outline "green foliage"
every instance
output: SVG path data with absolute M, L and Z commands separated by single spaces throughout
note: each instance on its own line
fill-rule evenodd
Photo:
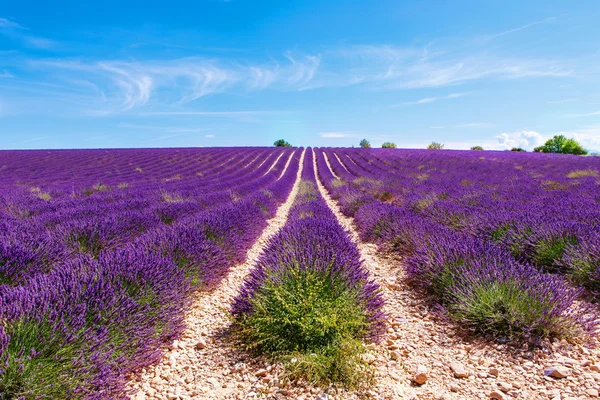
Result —
M 368 139 L 362 139 L 359 144 L 361 148 L 371 148 L 371 145 L 369 141 L 366 140 Z
M 567 272 L 567 274 L 572 281 L 585 287 L 593 291 L 600 291 L 600 280 L 597 273 L 598 267 L 600 264 L 600 260 L 594 257 L 590 253 L 586 254 L 579 254 L 577 258 L 571 260 Z
M 571 138 L 572 139 L 567 139 L 563 144 L 562 149 L 562 153 L 566 154 L 581 155 L 585 155 L 588 153 L 587 152 L 576 140 Z
M 359 340 L 368 333 L 368 320 L 355 290 L 349 290 L 342 279 L 328 272 L 322 272 L 294 267 L 287 267 L 281 275 L 268 280 L 252 299 L 253 312 L 235 319 L 236 333 L 246 349 L 269 355 L 277 359 L 285 361 L 292 376 L 301 377 L 317 384 L 339 383 L 354 388 L 364 381 L 368 368 L 360 356 L 366 351 Z
M 392 142 L 385 142 L 382 144 L 382 148 L 397 148 L 396 144 Z
M 434 141 L 435 142 L 430 143 L 427 147 L 427 149 L 434 150 L 440 150 L 444 148 L 444 144 L 439 143 Z
M 518 147 L 514 147 L 509 151 L 516 152 L 526 152 L 526 150 L 522 148 Z
M 569 154 L 580 155 L 586 155 L 587 151 L 573 138 L 568 139 L 563 135 L 557 135 L 550 139 L 542 146 L 537 147 L 533 150 L 536 152 L 553 153 Z
M 473 150 L 482 151 L 484 150 L 482 146 L 474 146 L 469 149 Z
M 77 345 L 73 343 L 68 343 L 55 333 L 51 325 L 42 321 L 36 321 L 20 320 L 7 325 L 6 332 L 10 339 L 2 368 L 4 372 L 0 375 L 0 399 L 72 398 L 74 389 L 85 383 L 86 376 L 72 373 L 72 363 L 77 357 Z
M 274 142 L 274 146 L 277 147 L 292 147 L 292 145 L 288 142 L 283 139 L 279 139 Z
M 578 243 L 577 238 L 566 234 L 565 236 L 553 237 L 543 240 L 541 240 L 534 244 L 533 262 L 537 265 L 549 269 L 557 269 L 557 261 L 561 259 L 567 244 L 574 245 Z
M 510 339 L 519 339 L 529 335 L 536 337 L 563 336 L 568 336 L 571 328 L 570 324 L 566 323 L 544 324 L 535 324 L 547 314 L 547 305 L 543 300 L 536 297 L 521 287 L 518 282 L 510 281 L 491 281 L 489 282 L 478 282 L 469 296 L 462 296 L 456 304 L 461 305 L 451 310 L 451 314 L 471 326 L 477 327 L 478 331 L 496 336 L 504 336 Z M 530 326 L 535 326 L 534 332 L 529 330 Z

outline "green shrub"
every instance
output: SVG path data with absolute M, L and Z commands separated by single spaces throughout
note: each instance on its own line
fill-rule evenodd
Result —
M 245 314 L 235 319 L 235 333 L 245 349 L 268 355 L 285 362 L 292 376 L 305 379 L 318 384 L 340 383 L 348 387 L 356 387 L 367 381 L 371 374 L 368 365 L 360 358 L 366 350 L 359 340 L 368 333 L 369 324 L 363 308 L 359 302 L 356 291 L 349 290 L 341 278 L 317 271 L 290 267 L 285 270 L 280 277 L 268 279 L 252 299 L 253 310 L 252 314 Z
M 561 259 L 564 253 L 567 244 L 574 245 L 578 243 L 577 238 L 566 234 L 565 236 L 553 237 L 547 239 L 541 240 L 534 244 L 534 253 L 532 259 L 535 264 L 550 270 L 558 268 L 557 261 Z
M 276 147 L 292 147 L 292 145 L 288 142 L 283 139 L 280 139 L 276 141 L 275 140 L 274 145 Z
M 546 325 L 535 324 L 536 322 L 547 316 L 548 305 L 542 300 L 526 290 L 517 282 L 506 281 L 502 282 L 496 281 L 480 282 L 473 289 L 469 296 L 462 297 L 458 303 L 460 308 L 451 309 L 451 314 L 471 326 L 477 326 L 481 332 L 496 335 L 500 334 L 510 339 L 531 335 L 535 337 L 549 337 L 553 335 L 568 336 L 570 325 L 566 324 L 554 323 Z M 564 326 L 564 331 L 557 330 L 560 326 Z M 534 332 L 530 330 L 530 326 L 535 326 Z
M 76 350 L 78 346 L 73 343 L 66 343 L 61 336 L 57 335 L 51 325 L 42 321 L 34 321 L 22 320 L 9 324 L 6 332 L 10 339 L 2 366 L 3 372 L 0 376 L 0 399 L 68 398 L 78 386 L 84 384 L 86 377 L 71 373 L 73 360 L 77 358 Z
M 440 150 L 444 148 L 444 144 L 443 144 L 436 142 L 431 142 L 427 147 L 427 149 L 434 150 Z

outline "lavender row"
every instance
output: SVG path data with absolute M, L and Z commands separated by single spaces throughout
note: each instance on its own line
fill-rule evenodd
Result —
M 559 277 L 543 273 L 526 263 L 519 262 L 505 249 L 490 242 L 463 232 L 453 230 L 393 199 L 396 191 L 385 184 L 384 173 L 380 168 L 378 177 L 372 163 L 362 169 L 357 155 L 342 165 L 332 150 L 317 151 L 320 177 L 330 192 L 339 202 L 344 213 L 354 217 L 362 239 L 377 243 L 381 248 L 401 255 L 410 281 L 432 295 L 447 311 L 451 316 L 473 330 L 505 340 L 514 339 L 538 344 L 552 337 L 567 337 L 592 334 L 596 317 L 590 306 L 578 305 L 577 300 L 582 291 L 573 288 Z M 329 170 L 325 156 L 329 162 L 338 179 Z
M 267 218 L 273 216 L 279 204 L 285 200 L 294 183 L 299 161 L 297 151 L 284 176 L 279 180 L 267 179 L 248 196 L 193 216 L 143 236 L 115 250 L 100 252 L 96 260 L 85 253 L 58 264 L 49 273 L 36 275 L 17 287 L 5 287 L 0 293 L 0 391 L 14 398 L 126 398 L 123 389 L 129 375 L 159 360 L 161 344 L 171 341 L 183 328 L 183 313 L 193 290 L 200 288 L 206 290 L 218 283 L 230 267 L 245 258 L 246 252 L 266 225 Z
M 353 157 L 360 166 L 370 168 L 369 173 L 378 175 L 375 170 L 377 157 L 395 167 L 391 174 L 379 170 L 379 175 L 390 190 L 388 196 L 419 213 L 455 230 L 476 236 L 506 249 L 519 261 L 531 264 L 545 271 L 564 274 L 577 283 L 597 292 L 600 288 L 600 193 L 598 189 L 600 164 L 596 157 L 553 156 L 545 154 L 521 154 L 490 152 L 491 156 L 473 155 L 473 152 L 407 152 L 388 152 L 388 158 L 383 151 L 375 151 L 370 158 L 366 153 L 353 152 Z M 404 173 L 404 178 L 399 178 L 398 173 Z M 419 172 L 415 176 L 415 166 Z
M 107 201 L 102 205 L 89 209 L 84 203 L 74 212 L 65 212 L 59 208 L 36 219 L 18 220 L 3 220 L 0 231 L 0 255 L 3 261 L 0 267 L 0 281 L 7 283 L 18 283 L 33 273 L 48 271 L 56 262 L 64 260 L 77 254 L 88 254 L 96 258 L 101 251 L 112 249 L 129 242 L 140 235 L 147 234 L 162 227 L 218 206 L 249 195 L 277 179 L 279 172 L 273 169 L 270 174 L 264 175 L 271 164 L 267 163 L 253 173 L 228 183 L 224 182 L 211 187 L 216 191 L 187 201 L 171 202 L 147 203 L 145 208 L 139 207 L 135 197 L 126 202 L 115 202 Z M 283 169 L 288 157 L 281 157 L 278 162 L 278 169 Z
M 310 285 L 310 277 L 318 276 L 315 286 L 320 287 L 330 285 L 335 286 L 337 296 L 352 294 L 354 300 L 366 317 L 368 328 L 361 333 L 366 338 L 377 340 L 384 330 L 385 319 L 382 311 L 383 299 L 378 285 L 371 279 L 360 258 L 360 253 L 319 192 L 317 187 L 313 162 L 313 151 L 309 148 L 306 153 L 299 191 L 288 216 L 287 224 L 274 236 L 270 239 L 235 300 L 231 312 L 239 321 L 256 313 L 257 297 L 263 296 L 267 287 L 280 285 L 284 286 L 291 281 L 300 280 L 303 285 Z M 302 351 L 325 338 L 328 329 L 334 331 L 335 327 L 324 328 L 307 339 L 306 330 L 302 320 L 286 319 L 277 323 L 280 331 L 277 337 L 275 347 L 283 344 L 287 351 Z M 262 351 L 276 351 L 265 339 L 259 346 Z M 301 300 L 307 308 L 312 296 Z M 278 320 L 276 316 L 271 316 L 272 320 Z M 299 297 L 301 292 L 294 292 Z

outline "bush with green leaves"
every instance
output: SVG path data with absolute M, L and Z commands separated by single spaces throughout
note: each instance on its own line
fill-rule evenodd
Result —
M 526 150 L 522 148 L 518 147 L 514 147 L 509 151 L 516 152 L 526 152 Z
M 544 145 L 536 147 L 533 152 L 554 153 L 565 154 L 582 155 L 586 155 L 588 152 L 575 139 L 571 138 L 567 138 L 563 135 L 557 135 L 547 141 L 546 141 Z
M 435 142 L 430 143 L 427 147 L 427 149 L 432 150 L 440 150 L 444 148 L 444 144 L 439 143 L 434 141 Z
M 385 142 L 382 144 L 382 148 L 395 148 L 393 149 L 397 148 L 396 144 L 392 142 Z
M 274 146 L 277 147 L 292 147 L 292 145 L 288 142 L 283 139 L 279 139 L 274 142 Z
M 362 139 L 359 144 L 361 148 L 371 148 L 371 146 L 370 142 L 366 139 Z
M 471 150 L 482 151 L 484 150 L 482 146 L 474 146 L 469 149 Z

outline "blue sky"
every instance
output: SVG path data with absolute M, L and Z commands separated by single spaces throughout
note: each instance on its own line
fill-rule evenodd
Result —
M 579 139 L 589 149 L 600 150 L 600 5 L 597 1 L 352 1 L 251 1 L 247 0 L 171 2 L 124 2 L 102 1 L 6 2 L 0 8 L 0 148 L 64 148 L 270 145 L 280 137 L 298 146 L 352 146 L 365 137 L 378 147 L 383 141 L 393 141 L 400 147 L 423 147 L 432 140 L 445 143 L 447 148 L 465 149 L 477 144 L 493 150 L 521 146 L 529 149 L 558 133 Z

